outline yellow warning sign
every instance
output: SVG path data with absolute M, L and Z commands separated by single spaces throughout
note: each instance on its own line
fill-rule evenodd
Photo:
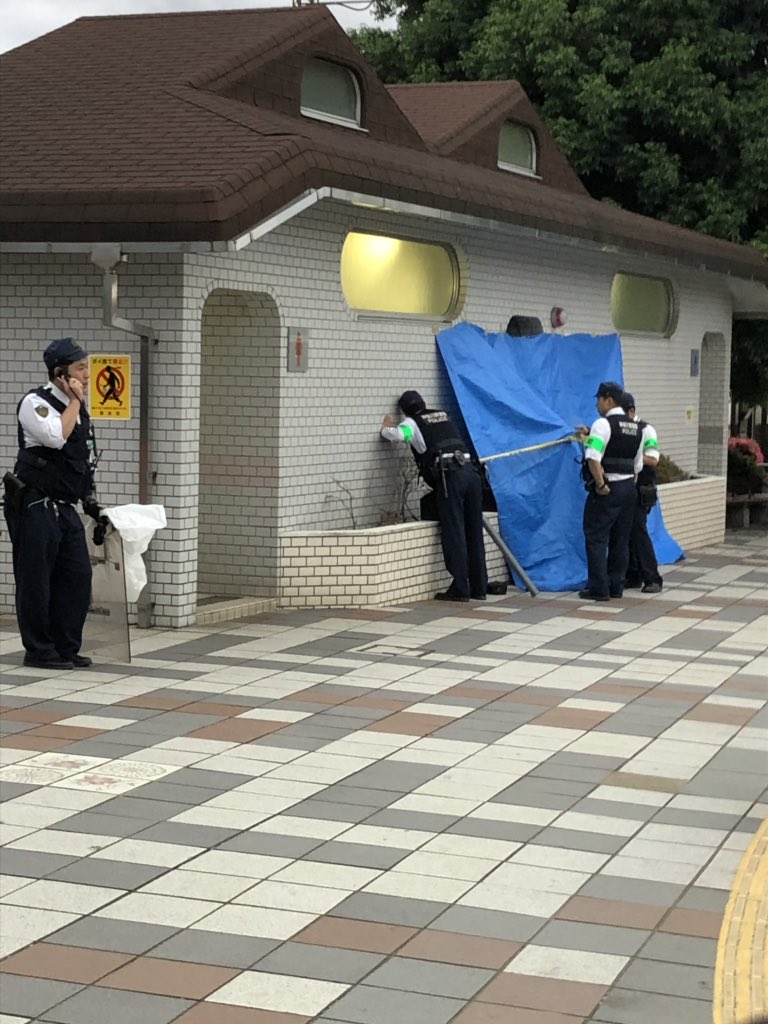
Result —
M 123 355 L 99 355 L 90 355 L 89 413 L 92 418 L 107 419 L 131 419 L 131 357 Z

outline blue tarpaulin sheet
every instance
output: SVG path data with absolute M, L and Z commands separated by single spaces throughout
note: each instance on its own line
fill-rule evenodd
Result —
M 599 336 L 580 334 L 513 338 L 506 333 L 490 334 L 475 325 L 463 323 L 438 333 L 437 342 L 475 450 L 480 458 L 572 436 L 576 423 L 590 425 L 597 416 L 594 394 L 603 380 L 623 381 L 621 345 L 618 334 Z M 500 533 L 538 589 L 549 591 L 575 590 L 586 584 L 587 570 L 582 525 L 585 492 L 580 473 L 581 445 L 575 441 L 487 463 L 489 479 L 498 504 Z M 669 564 L 683 557 L 682 549 L 667 532 L 658 504 L 649 517 L 648 524 L 659 564 Z

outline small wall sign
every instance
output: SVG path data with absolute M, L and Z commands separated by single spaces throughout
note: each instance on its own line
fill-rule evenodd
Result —
M 94 354 L 90 356 L 89 411 L 90 418 L 99 419 L 127 420 L 131 418 L 131 356 Z
M 287 366 L 288 372 L 302 373 L 307 372 L 308 364 L 308 352 L 309 332 L 307 328 L 293 327 L 288 327 Z
M 690 377 L 698 377 L 700 373 L 700 349 L 690 349 Z

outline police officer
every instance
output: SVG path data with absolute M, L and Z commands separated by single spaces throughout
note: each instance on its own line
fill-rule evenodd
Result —
M 42 669 L 70 669 L 91 666 L 91 659 L 80 654 L 83 629 L 90 601 L 91 567 L 83 526 L 75 504 L 90 497 L 94 486 L 89 459 L 90 423 L 83 396 L 89 380 L 88 354 L 69 337 L 53 341 L 42 354 L 49 376 L 49 383 L 28 393 L 17 407 L 19 451 L 15 467 L 16 489 L 12 495 L 6 488 L 5 513 L 12 543 L 18 625 L 25 650 L 24 665 Z M 99 507 L 91 500 L 91 515 Z
M 648 514 L 657 501 L 656 470 L 660 455 L 656 431 L 653 426 L 637 417 L 633 394 L 625 393 L 623 397 L 623 406 L 628 416 L 637 422 L 641 430 L 643 465 L 637 480 L 637 498 L 629 546 L 629 562 L 625 584 L 626 589 L 641 589 L 644 594 L 659 594 L 663 587 L 663 579 L 660 575 L 652 541 L 648 533 L 647 524 Z
M 600 384 L 596 394 L 599 417 L 592 425 L 585 440 L 585 464 L 590 486 L 584 509 L 583 522 L 588 568 L 588 587 L 578 594 L 584 600 L 606 601 L 622 597 L 629 556 L 629 539 L 632 527 L 636 497 L 635 479 L 642 467 L 641 431 L 639 425 L 627 415 L 622 405 L 623 389 L 619 383 L 609 381 Z
M 482 481 L 456 428 L 444 411 L 428 409 L 421 395 L 414 390 L 403 392 L 398 404 L 406 419 L 396 426 L 389 416 L 384 418 L 380 433 L 385 440 L 409 443 L 421 476 L 435 493 L 444 560 L 452 581 L 447 590 L 435 594 L 435 600 L 466 602 L 470 599 L 486 600 L 487 574 L 482 519 Z

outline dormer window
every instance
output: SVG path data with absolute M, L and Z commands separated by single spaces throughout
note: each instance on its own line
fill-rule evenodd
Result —
M 503 170 L 531 176 L 537 176 L 537 154 L 536 141 L 532 131 L 524 125 L 512 122 L 506 122 L 502 127 L 499 135 L 498 158 L 498 167 Z
M 306 116 L 349 127 L 360 127 L 361 115 L 361 101 L 359 84 L 355 75 L 351 70 L 341 65 L 321 59 L 313 58 L 305 63 L 301 89 L 301 113 Z

